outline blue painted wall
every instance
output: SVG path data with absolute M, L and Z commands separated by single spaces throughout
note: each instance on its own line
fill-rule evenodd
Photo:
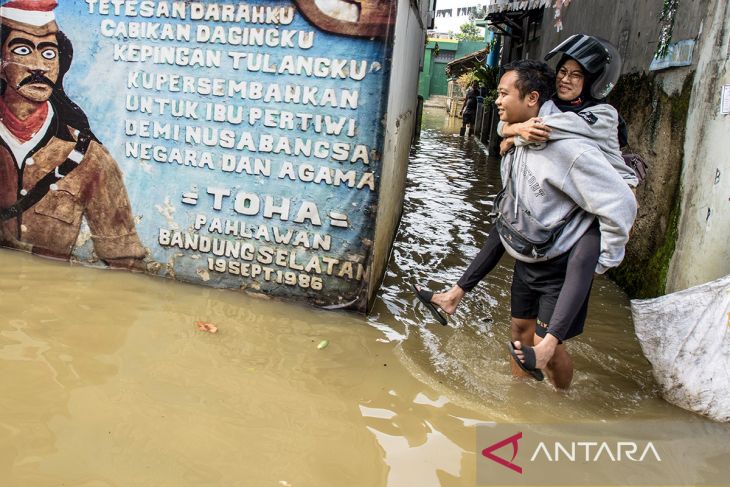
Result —
M 312 302 L 321 305 L 363 307 L 365 270 L 370 258 L 378 196 L 383 138 L 382 120 L 387 93 L 391 40 L 352 37 L 323 32 L 296 11 L 290 24 L 193 20 L 188 2 L 186 19 L 141 16 L 141 11 L 100 11 L 100 4 L 66 0 L 56 9 L 57 23 L 74 45 L 74 61 L 64 81 L 66 92 L 87 114 L 92 129 L 121 168 L 142 243 L 150 251 L 145 265 L 152 274 L 215 287 L 248 290 Z M 292 30 L 294 47 L 223 44 L 227 36 L 241 33 L 240 29 L 262 28 L 271 39 Z M 323 77 L 278 72 L 288 59 L 321 67 L 346 60 L 346 67 Z M 93 244 L 83 227 L 73 257 L 83 262 L 94 263 Z M 240 245 L 242 256 L 219 256 L 199 248 L 206 239 L 230 249 Z M 317 133 L 318 117 L 330 117 L 329 125 L 343 124 L 342 134 Z M 222 29 L 224 41 L 212 43 L 197 37 L 199 29 Z M 173 65 L 155 58 L 163 55 L 158 49 L 175 49 L 181 61 Z M 253 1 L 249 7 L 294 7 L 291 1 Z M 194 143 L 184 135 L 189 128 L 210 135 L 208 142 Z M 246 82 L 247 96 L 227 92 L 232 83 Z M 312 155 L 294 154 L 297 143 L 312 143 Z M 301 92 L 299 100 L 276 100 L 277 88 L 283 99 L 286 90 Z M 299 34 L 313 33 L 313 45 L 296 46 Z M 215 121 L 215 112 L 232 113 L 233 121 Z M 208 83 L 221 85 L 222 93 L 206 95 Z M 266 100 L 251 92 L 261 87 L 275 98 Z M 164 32 L 180 33 L 180 39 L 154 39 Z M 171 103 L 187 106 L 187 112 L 171 114 Z M 203 55 L 203 65 L 189 65 L 193 53 Z M 254 173 L 256 162 L 270 169 L 270 175 Z M 147 38 L 134 38 L 138 28 L 151 29 Z M 292 235 L 289 243 L 276 243 L 276 235 Z M 198 249 L 185 247 L 185 241 L 198 238 Z M 241 277 L 242 268 L 258 274 L 254 277 Z M 147 79 L 160 85 L 148 89 L 142 81 Z M 307 90 L 317 105 L 305 103 Z M 281 121 L 282 117 L 293 117 L 293 126 Z M 188 164 L 178 161 L 190 150 Z M 151 114 L 138 109 L 147 102 Z M 197 92 L 185 93 L 186 82 Z M 334 184 L 339 174 L 345 181 L 338 185 Z M 334 98 L 323 98 L 329 88 Z M 216 2 L 201 2 L 206 9 Z M 156 128 L 163 134 L 148 136 Z M 231 168 L 222 161 L 234 161 Z M 148 2 L 155 5 L 173 2 Z

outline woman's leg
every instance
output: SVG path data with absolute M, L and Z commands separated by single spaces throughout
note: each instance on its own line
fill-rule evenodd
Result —
M 496 228 L 492 228 L 484 245 L 457 283 L 464 291 L 469 292 L 496 266 L 503 255 L 505 250 Z
M 497 264 L 505 251 L 496 228 L 493 228 L 490 232 L 484 245 L 457 283 L 447 292 L 434 294 L 431 301 L 449 314 L 453 314 L 465 293 L 471 291 Z
M 566 270 L 565 282 L 561 290 L 552 315 L 547 332 L 552 334 L 563 341 L 567 332 L 581 309 L 590 290 L 593 278 L 600 253 L 600 245 L 601 237 L 598 224 L 594 223 L 579 240 L 570 252 Z

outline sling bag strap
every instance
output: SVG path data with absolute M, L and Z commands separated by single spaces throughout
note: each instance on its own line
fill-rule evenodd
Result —
M 495 227 L 505 244 L 509 245 L 515 252 L 536 259 L 543 259 L 552 248 L 567 225 L 582 208 L 576 205 L 559 221 L 548 228 L 533 217 L 527 209 L 519 205 L 519 201 L 516 197 L 516 183 L 512 175 L 513 165 L 511 159 L 509 169 L 504 187 L 495 198 L 493 204 L 497 217 L 495 223 Z M 503 204 L 507 206 L 505 215 L 501 208 Z M 514 211 L 509 208 L 513 207 Z
M 85 155 L 92 139 L 91 133 L 83 131 L 79 133 L 74 149 L 69 154 L 63 163 L 50 172 L 43 176 L 34 187 L 12 205 L 6 208 L 0 208 L 0 221 L 5 221 L 17 217 L 37 203 L 46 195 L 53 185 L 72 172 L 75 168 L 79 166 Z

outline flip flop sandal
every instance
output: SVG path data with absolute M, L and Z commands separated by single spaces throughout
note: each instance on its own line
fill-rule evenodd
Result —
M 412 288 L 420 302 L 424 304 L 429 310 L 437 321 L 442 325 L 447 325 L 447 319 L 439 312 L 437 307 L 430 301 L 434 293 L 426 289 L 418 289 L 416 285 L 412 285 Z
M 544 375 L 542 371 L 536 367 L 536 358 L 533 347 L 523 345 L 520 350 L 523 352 L 525 362 L 523 363 L 516 354 L 516 349 L 513 342 L 508 343 L 509 350 L 514 360 L 520 368 L 529 374 L 538 381 L 544 381 Z

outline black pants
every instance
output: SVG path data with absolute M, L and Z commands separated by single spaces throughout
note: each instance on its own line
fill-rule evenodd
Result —
M 552 334 L 560 340 L 565 339 L 566 334 L 581 313 L 591 288 L 593 277 L 600 253 L 600 232 L 598 224 L 595 221 L 569 252 L 565 280 L 549 322 L 547 332 Z M 457 283 L 464 291 L 469 292 L 496 266 L 505 251 L 496 229 L 492 229 L 484 245 Z
M 484 245 L 457 283 L 457 285 L 467 292 L 471 291 L 497 264 L 505 252 L 505 250 L 496 228 L 492 228 Z

